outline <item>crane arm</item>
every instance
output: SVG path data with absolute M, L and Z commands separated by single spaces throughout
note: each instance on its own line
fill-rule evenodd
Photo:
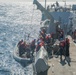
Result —
M 38 9 L 42 12 L 44 12 L 48 19 L 50 19 L 51 22 L 54 23 L 54 19 L 52 15 L 40 4 L 37 0 L 34 0 L 33 3 L 34 4 L 38 5 L 37 6 L 37 10 Z

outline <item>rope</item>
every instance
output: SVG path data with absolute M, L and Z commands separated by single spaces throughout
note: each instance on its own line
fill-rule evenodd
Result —
M 31 25 L 33 21 L 34 10 L 35 6 L 34 4 L 33 9 L 31 19 Z M 32 28 L 32 27 L 31 26 L 31 28 Z
M 27 33 L 25 31 L 24 36 L 24 40 L 29 40 L 29 38 L 34 38 L 30 36 L 31 34 L 31 32 Z M 33 9 L 31 19 L 31 24 L 30 29 L 32 29 L 32 24 L 34 12 L 35 5 L 34 4 Z

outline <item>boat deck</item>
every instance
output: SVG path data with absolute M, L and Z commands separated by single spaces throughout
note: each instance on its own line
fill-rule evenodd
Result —
M 38 75 L 76 75 L 76 46 L 74 42 L 72 40 L 70 36 L 68 36 L 70 40 L 70 61 L 67 62 L 68 58 L 67 60 L 64 60 L 65 59 L 63 55 L 63 60 L 61 61 L 60 62 L 60 57 L 58 57 L 55 55 L 54 54 L 53 58 L 49 59 L 48 62 L 49 66 L 50 66 L 48 70 L 43 73 L 39 73 Z M 68 63 L 69 63 L 69 64 L 68 65 Z
M 70 39 L 70 59 L 71 61 L 67 62 L 68 59 L 64 61 L 64 56 L 63 56 L 63 61 L 62 62 L 60 61 L 60 57 L 57 58 L 55 56 L 51 59 L 48 60 L 48 63 L 50 67 L 47 73 L 47 75 L 76 75 L 76 46 L 69 35 L 69 39 Z M 69 65 L 69 64 L 71 64 Z M 68 64 L 69 63 L 69 64 Z

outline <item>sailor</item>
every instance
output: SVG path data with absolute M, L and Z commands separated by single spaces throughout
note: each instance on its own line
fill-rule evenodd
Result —
M 17 45 L 19 48 L 19 46 L 23 41 L 23 39 L 20 41 L 19 42 Z
M 53 44 L 53 39 L 52 34 L 49 35 L 50 43 L 52 46 Z
M 36 46 L 36 52 L 38 52 L 41 46 L 40 47 L 40 42 L 38 42 Z
M 73 37 L 74 36 L 73 38 L 76 39 L 76 28 L 74 31 Z
M 57 24 L 59 22 L 56 23 L 57 25 L 56 30 L 57 39 L 59 39 L 60 31 L 61 30 L 60 25 Z
M 50 43 L 50 39 L 49 35 L 46 35 L 46 43 L 49 44 Z
M 36 39 L 32 40 L 32 41 L 30 45 L 32 52 L 32 57 L 34 52 L 34 51 L 36 47 L 36 44 L 35 46 Z
M 56 2 L 56 6 L 59 7 L 59 4 L 57 0 Z
M 19 46 L 19 56 L 22 56 L 23 52 L 24 54 L 25 48 L 25 43 L 23 41 Z
M 44 28 L 41 30 L 45 33 L 46 33 L 46 29 Z
M 49 35 L 46 35 L 46 48 L 49 55 L 51 51 L 50 49 L 51 43 Z
M 66 47 L 65 52 L 65 59 L 70 67 L 70 53 L 69 52 L 70 42 L 68 38 L 66 38 L 65 42 L 66 40 L 65 45 L 65 49 Z
M 41 35 L 44 41 L 45 41 L 45 38 L 46 34 L 45 30 L 42 30 L 40 35 Z
M 60 59 L 62 62 L 62 55 L 64 54 L 65 42 L 64 40 L 61 40 L 59 44 L 60 52 Z
M 65 43 L 66 50 L 65 51 L 65 56 L 68 57 L 69 57 L 69 52 L 70 42 L 68 38 L 66 38 Z
M 44 46 L 44 41 L 41 41 L 40 45 L 39 43 L 40 47 Z
M 52 39 L 52 43 L 54 43 L 55 39 L 54 41 L 55 37 L 54 35 L 56 34 L 52 33 L 50 34 Z
M 59 40 L 64 38 L 64 34 L 63 31 L 60 31 Z

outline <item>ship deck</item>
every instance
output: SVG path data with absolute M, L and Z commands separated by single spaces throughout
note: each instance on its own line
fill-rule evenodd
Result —
M 67 60 L 64 60 L 65 59 L 63 55 L 63 60 L 61 61 L 60 62 L 60 58 L 58 55 L 58 57 L 55 55 L 52 56 L 54 57 L 48 60 L 49 69 L 43 73 L 39 73 L 38 75 L 76 75 L 76 44 L 75 44 L 70 36 L 68 36 L 70 40 L 70 61 L 67 62 L 68 58 Z M 69 63 L 69 64 L 68 65 L 68 63 Z
M 64 56 L 63 56 L 63 60 L 62 61 L 60 61 L 60 57 L 56 58 L 56 56 L 53 56 L 53 58 L 48 60 L 48 64 L 49 64 L 50 68 L 48 69 L 47 75 L 76 75 L 76 46 L 75 43 L 72 41 L 71 37 L 69 36 L 69 39 L 70 39 L 70 61 L 69 62 L 67 62 L 68 59 L 64 61 L 65 58 L 64 58 Z M 68 63 L 70 63 L 68 64 Z M 69 65 L 70 64 L 70 65 Z

